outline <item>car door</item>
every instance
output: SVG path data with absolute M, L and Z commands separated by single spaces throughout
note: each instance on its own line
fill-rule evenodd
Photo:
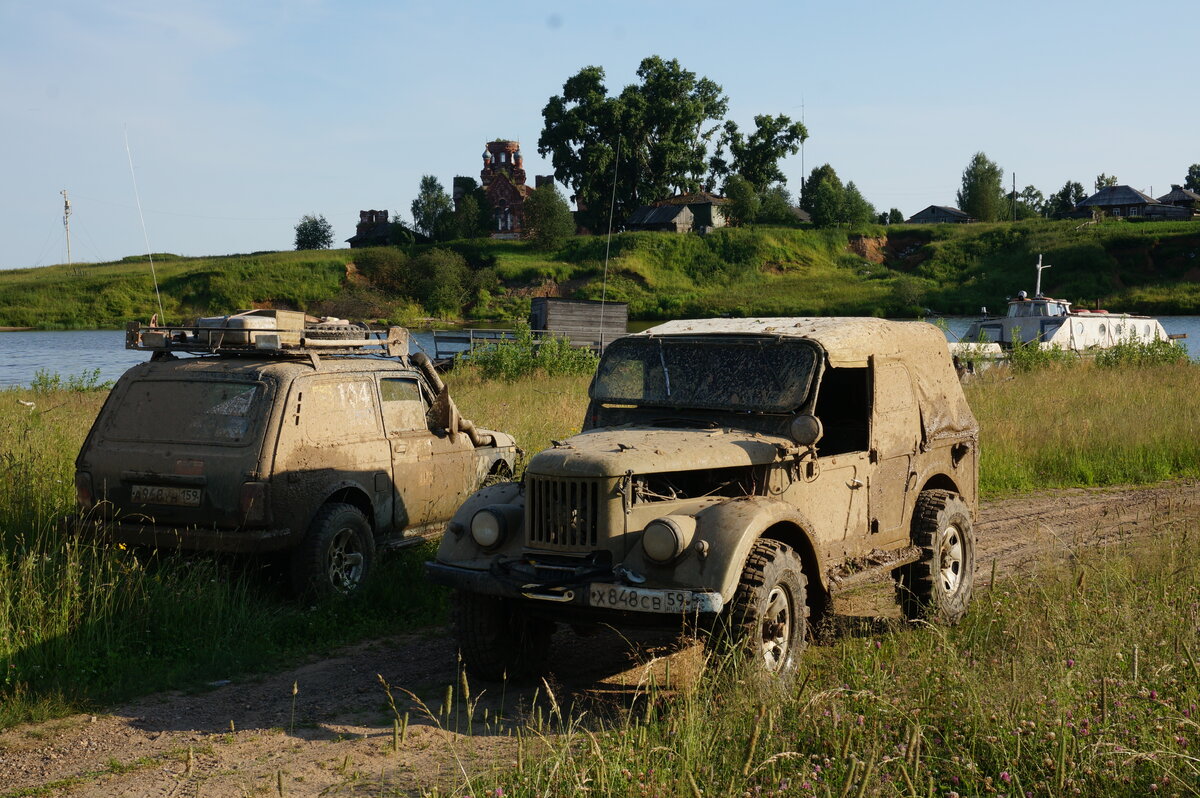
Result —
M 431 428 L 428 393 L 415 373 L 398 373 L 394 375 L 380 375 L 379 382 L 385 432 L 391 450 L 394 491 L 394 525 L 406 536 L 421 535 L 431 526 L 447 521 L 474 487 L 474 450 L 467 436 Z
M 902 362 L 873 358 L 873 411 L 871 460 L 874 468 L 868 479 L 871 529 L 879 544 L 908 538 L 907 514 L 911 503 L 909 494 L 913 460 L 920 442 L 920 418 L 908 370 Z

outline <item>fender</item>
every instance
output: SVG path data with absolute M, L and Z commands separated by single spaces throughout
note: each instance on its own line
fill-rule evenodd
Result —
M 447 527 L 446 533 L 442 537 L 435 560 L 449 562 L 466 567 L 473 567 L 470 562 L 478 560 L 482 563 L 480 567 L 485 571 L 496 554 L 518 554 L 524 543 L 522 534 L 511 535 L 497 550 L 484 553 L 469 535 L 470 520 L 478 510 L 490 505 L 509 504 L 524 508 L 525 498 L 522 482 L 501 482 L 478 490 L 467 499 L 456 512 Z
M 815 572 L 807 574 L 811 583 L 818 583 L 825 589 L 824 568 L 820 567 L 820 550 L 812 541 L 812 523 L 793 506 L 777 499 L 762 497 L 737 499 L 704 509 L 694 516 L 697 520 L 696 532 L 689 549 L 675 561 L 665 566 L 647 560 L 641 545 L 634 546 L 624 562 L 630 569 L 647 576 L 647 586 L 685 586 L 695 589 L 718 590 L 726 602 L 731 600 L 736 590 L 752 545 L 768 530 L 779 525 L 793 528 L 790 534 L 779 536 L 781 540 L 798 549 L 805 560 L 818 563 Z

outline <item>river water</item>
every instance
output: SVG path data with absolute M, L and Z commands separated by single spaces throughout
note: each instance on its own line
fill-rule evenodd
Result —
M 0 387 L 28 386 L 40 370 L 64 378 L 89 374 L 99 368 L 99 382 L 115 380 L 128 368 L 149 358 L 149 352 L 124 349 L 124 330 L 90 330 L 86 331 L 54 331 L 0 332 Z M 1169 334 L 1185 333 L 1193 359 L 1200 357 L 1200 316 L 1166 316 L 1158 317 Z M 947 335 L 952 341 L 964 334 L 973 318 L 946 317 Z M 412 350 L 432 350 L 432 334 L 418 331 L 412 333 Z M 652 325 L 642 322 L 633 322 L 631 329 L 642 329 Z

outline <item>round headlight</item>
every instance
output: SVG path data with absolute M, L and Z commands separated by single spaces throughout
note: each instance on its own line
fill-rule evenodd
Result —
M 505 525 L 503 517 L 499 514 L 489 509 L 481 509 L 472 518 L 470 528 L 472 537 L 479 546 L 486 549 L 498 545 L 503 539 L 505 535 Z
M 642 538 L 643 549 L 648 558 L 659 563 L 667 563 L 681 555 L 690 543 L 695 529 L 696 520 L 689 516 L 667 516 L 652 521 L 645 527 Z

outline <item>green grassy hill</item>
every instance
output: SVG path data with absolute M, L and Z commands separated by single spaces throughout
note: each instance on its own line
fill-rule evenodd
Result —
M 914 316 L 929 308 L 940 313 L 975 313 L 982 304 L 998 309 L 1006 296 L 1033 288 L 1034 265 L 1040 252 L 1052 267 L 1043 277 L 1044 292 L 1090 306 L 1097 301 L 1116 309 L 1164 314 L 1200 314 L 1200 223 L 1143 223 L 1115 221 L 1080 226 L 1079 221 L 1032 221 L 1010 224 L 868 227 L 852 231 L 763 227 L 719 230 L 707 236 L 628 232 L 613 237 L 609 253 L 607 298 L 630 303 L 630 317 L 644 319 L 725 315 L 861 315 Z M 604 237 L 576 237 L 555 253 L 538 252 L 524 242 L 475 240 L 438 245 L 459 257 L 448 257 L 427 244 L 389 253 L 385 260 L 352 250 L 265 253 L 203 258 L 155 257 L 162 306 L 170 321 L 263 305 L 406 323 L 425 315 L 514 318 L 526 313 L 529 296 L 539 294 L 601 298 L 606 244 Z M 51 328 L 113 327 L 133 318 L 147 318 L 158 309 L 148 259 L 142 256 L 111 263 L 0 271 L 0 325 Z

